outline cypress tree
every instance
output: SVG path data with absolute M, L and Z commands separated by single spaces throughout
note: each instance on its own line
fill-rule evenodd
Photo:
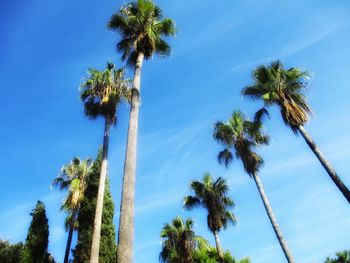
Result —
M 32 221 L 30 225 L 22 254 L 20 262 L 27 263 L 45 263 L 54 262 L 53 258 L 50 255 L 47 250 L 48 246 L 49 238 L 49 227 L 44 202 L 38 201 L 35 208 L 30 214 L 32 217 Z
M 73 252 L 74 256 L 74 263 L 89 263 L 92 238 L 94 217 L 96 205 L 100 170 L 102 159 L 102 154 L 100 150 L 93 165 L 92 171 L 88 177 L 87 182 L 87 186 L 83 201 L 82 201 L 78 216 L 78 237 L 77 244 Z M 108 263 L 116 261 L 115 227 L 113 223 L 114 209 L 114 205 L 110 190 L 109 181 L 107 179 L 104 200 L 104 205 L 102 219 L 100 251 L 99 263 Z

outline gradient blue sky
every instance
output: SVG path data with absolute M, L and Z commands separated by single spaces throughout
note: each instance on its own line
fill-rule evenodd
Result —
M 155 58 L 145 63 L 142 78 L 142 104 L 140 116 L 136 202 L 135 263 L 157 262 L 161 247 L 159 233 L 164 223 L 176 216 L 191 217 L 195 220 L 195 231 L 214 244 L 214 240 L 207 229 L 205 211 L 186 212 L 182 208 L 182 197 L 189 193 L 188 184 L 190 179 L 199 179 L 205 171 L 227 178 L 232 189 L 231 195 L 237 205 L 235 212 L 239 224 L 220 233 L 223 247 L 230 250 L 238 259 L 248 255 L 254 263 L 279 263 L 285 260 L 266 215 L 254 183 L 244 172 L 240 162 L 234 162 L 229 170 L 217 165 L 216 154 L 220 148 L 211 138 L 213 122 L 228 119 L 233 110 L 240 109 L 250 116 L 258 106 L 240 95 L 241 88 L 251 82 L 251 71 L 257 65 L 280 59 L 288 66 L 297 66 L 312 73 L 308 98 L 314 113 L 306 127 L 335 167 L 346 184 L 350 186 L 350 144 L 348 108 L 349 104 L 350 42 L 350 4 L 349 0 L 319 1 L 295 0 L 250 0 L 238 1 L 180 0 L 174 1 L 158 0 L 166 15 L 175 19 L 179 28 L 176 38 L 170 41 L 174 51 L 168 59 Z M 31 0 L 1 1 L 0 40 L 0 84 L 2 96 L 0 122 L 0 168 L 1 174 L 0 197 L 0 237 L 15 242 L 24 240 L 31 219 L 29 213 L 39 198 L 46 203 L 50 226 L 50 250 L 58 261 L 62 262 L 66 238 L 63 226 L 64 216 L 59 210 L 63 194 L 49 187 L 62 165 L 70 161 L 73 156 L 94 157 L 102 138 L 103 122 L 86 120 L 78 97 L 78 88 L 89 67 L 104 68 L 107 59 L 121 65 L 115 46 L 118 36 L 106 30 L 106 23 L 112 13 L 120 7 L 122 1 L 63 0 L 59 1 Z M 337 251 L 350 248 L 350 208 L 301 138 L 296 137 L 283 123 L 276 109 L 272 109 L 272 118 L 265 125 L 272 138 L 271 145 L 259 150 L 266 163 L 261 172 L 261 178 L 283 232 L 298 263 L 321 263 L 325 257 Z M 128 115 L 127 106 L 122 106 L 119 112 L 119 124 L 112 132 L 109 170 L 112 191 L 116 206 L 115 221 L 117 226 Z

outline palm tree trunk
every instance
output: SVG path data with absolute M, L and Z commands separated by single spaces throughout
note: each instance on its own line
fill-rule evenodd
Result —
M 257 186 L 260 195 L 264 205 L 266 211 L 270 221 L 272 225 L 277 238 L 281 246 L 283 251 L 286 258 L 289 263 L 293 263 L 295 262 L 286 242 L 283 236 L 276 219 L 271 206 L 267 197 L 260 179 L 258 175 L 253 173 L 253 177 Z
M 73 224 L 75 223 L 71 223 L 69 226 L 69 230 L 67 242 L 66 247 L 64 261 L 64 263 L 68 263 L 70 251 L 72 239 L 74 229 L 74 225 Z
M 338 188 L 342 193 L 349 203 L 350 203 L 350 192 L 349 190 L 342 181 L 339 177 L 334 169 L 317 146 L 305 129 L 304 126 L 300 125 L 299 127 L 298 125 L 298 130 L 303 137 L 310 148 L 314 153 L 331 178 Z
M 214 236 L 216 245 L 216 248 L 220 259 L 220 263 L 221 262 L 223 263 L 224 259 L 223 253 L 220 241 L 218 234 L 218 232 L 216 231 L 213 232 Z
M 105 186 L 106 182 L 107 170 L 108 148 L 109 144 L 109 139 L 111 123 L 111 119 L 109 117 L 105 117 L 105 125 L 103 141 L 102 158 L 101 168 L 99 182 L 97 198 L 93 232 L 90 259 L 90 263 L 99 263 L 99 258 L 100 238 L 102 219 L 103 206 Z
M 132 86 L 132 94 L 130 111 L 128 132 L 126 152 L 124 168 L 123 182 L 122 191 L 120 211 L 120 221 L 118 235 L 118 242 L 117 263 L 132 263 L 133 259 L 134 226 L 134 207 L 135 185 L 136 162 L 137 152 L 138 119 L 140 99 L 140 86 L 141 70 L 144 57 L 144 53 L 139 53 L 137 58 Z

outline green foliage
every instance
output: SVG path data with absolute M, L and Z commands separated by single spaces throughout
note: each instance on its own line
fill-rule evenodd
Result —
M 228 195 L 229 188 L 225 180 L 221 177 L 220 177 L 214 181 L 210 174 L 206 173 L 203 177 L 203 181 L 192 181 L 190 185 L 191 190 L 194 192 L 194 196 L 188 196 L 184 198 L 184 204 L 185 208 L 190 209 L 195 208 L 193 207 L 201 206 L 206 209 L 208 214 L 207 219 L 207 224 L 209 228 L 213 233 L 227 227 L 228 223 L 236 223 L 235 215 L 229 210 L 234 207 L 234 202 Z
M 11 244 L 7 241 L 1 240 L 0 238 L 0 262 L 3 263 L 16 263 L 20 262 L 21 255 L 22 253 L 23 245 L 22 243 L 12 244 Z
M 199 263 L 215 263 L 220 262 L 220 258 L 216 249 L 208 244 L 207 242 L 200 244 L 194 255 L 194 262 Z M 241 260 L 237 260 L 233 257 L 229 251 L 225 251 L 224 254 L 223 263 L 250 263 L 249 257 Z
M 294 132 L 296 132 L 298 126 L 303 125 L 308 119 L 308 113 L 310 113 L 310 108 L 306 100 L 306 97 L 303 92 L 307 85 L 308 74 L 306 71 L 302 71 L 296 68 L 285 69 L 283 65 L 280 61 L 276 61 L 267 66 L 264 65 L 260 66 L 253 71 L 253 76 L 254 84 L 243 89 L 242 94 L 251 97 L 249 98 L 262 100 L 265 106 L 276 105 L 280 108 L 281 114 L 285 124 L 291 127 Z
M 346 251 L 336 253 L 336 256 L 338 257 L 331 259 L 332 258 L 327 258 L 325 262 L 326 263 L 350 263 L 350 250 L 344 250 Z
M 242 160 L 245 171 L 250 175 L 252 175 L 257 172 L 263 163 L 263 159 L 258 154 L 253 151 L 253 147 L 263 144 L 269 144 L 269 138 L 263 131 L 262 125 L 260 121 L 263 116 L 267 114 L 266 110 L 264 108 L 258 112 L 254 121 L 250 121 L 239 111 L 235 111 L 230 119 L 225 123 L 220 121 L 216 123 L 214 127 L 213 138 L 225 148 L 218 154 L 218 159 L 219 163 L 223 164 L 227 167 L 229 166 L 235 156 Z
M 93 68 L 89 69 L 89 75 L 82 84 L 80 98 L 84 105 L 85 113 L 89 118 L 94 119 L 101 116 L 106 118 L 113 123 L 116 123 L 116 113 L 118 105 L 120 104 L 122 100 L 129 100 L 130 95 L 130 91 L 128 87 L 129 80 L 124 79 L 124 68 L 116 69 L 115 68 L 114 64 L 109 62 L 106 69 L 103 72 Z
M 61 170 L 59 175 L 55 179 L 52 186 L 60 188 L 60 190 L 66 190 L 67 194 L 61 209 L 66 211 L 68 215 L 67 216 L 65 225 L 67 231 L 71 226 L 76 227 L 76 223 L 77 217 L 81 202 L 83 198 L 86 187 L 86 182 L 88 174 L 90 173 L 92 160 L 91 159 L 81 160 L 77 157 L 74 157 L 68 165 L 64 165 Z
M 193 221 L 190 219 L 188 219 L 184 222 L 182 218 L 178 216 L 169 224 L 165 224 L 162 230 L 160 235 L 162 240 L 162 250 L 159 256 L 160 262 L 171 263 L 192 263 L 195 250 L 198 244 L 198 239 L 193 230 Z
M 50 255 L 47 250 L 48 246 L 49 233 L 49 229 L 48 220 L 46 216 L 46 212 L 44 202 L 38 201 L 34 210 L 30 214 L 32 217 L 32 221 L 29 228 L 28 233 L 23 250 L 21 257 L 21 263 L 47 263 L 54 262 L 53 258 Z
M 118 51 L 122 52 L 122 59 L 127 60 L 129 65 L 133 65 L 134 64 L 139 53 L 143 53 L 146 59 L 149 59 L 155 53 L 161 56 L 165 56 L 169 54 L 171 49 L 167 42 L 161 37 L 166 36 L 174 36 L 176 30 L 174 20 L 167 18 L 163 18 L 162 11 L 158 6 L 154 4 L 152 0 L 137 0 L 137 1 L 126 4 L 117 13 L 112 16 L 107 26 L 112 30 L 118 31 L 121 35 L 121 39 L 117 46 Z
M 96 207 L 96 203 L 98 188 L 100 169 L 101 168 L 102 154 L 100 150 L 92 168 L 92 170 L 87 179 L 87 186 L 83 200 L 81 204 L 78 216 L 78 238 L 76 247 L 73 253 L 74 254 L 74 258 L 73 262 L 78 263 L 89 263 L 89 258 L 91 247 L 94 217 Z M 110 191 L 109 182 L 107 180 L 104 199 L 104 206 L 102 219 L 101 234 L 100 252 L 99 263 L 106 263 L 115 262 L 116 258 L 115 228 L 113 223 L 114 205 Z

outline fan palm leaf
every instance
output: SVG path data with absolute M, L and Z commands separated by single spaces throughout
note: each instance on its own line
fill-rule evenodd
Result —
M 304 92 L 307 87 L 307 81 L 309 77 L 308 73 L 297 68 L 285 69 L 281 61 L 277 61 L 268 66 L 259 66 L 253 73 L 254 84 L 243 89 L 242 94 L 256 100 L 262 100 L 265 106 L 277 105 L 280 110 L 282 118 L 285 124 L 290 127 L 295 134 L 301 134 L 304 139 L 324 168 L 332 180 L 350 204 L 350 191 L 337 174 L 335 170 L 305 129 L 304 124 L 308 121 L 311 110 Z M 264 106 L 263 111 L 259 110 L 256 114 L 256 118 L 259 119 L 267 112 Z

